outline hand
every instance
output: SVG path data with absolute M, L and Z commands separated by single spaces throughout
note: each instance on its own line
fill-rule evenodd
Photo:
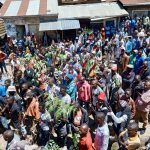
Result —
M 113 112 L 111 107 L 109 106 L 108 105 L 108 110 L 109 112 Z

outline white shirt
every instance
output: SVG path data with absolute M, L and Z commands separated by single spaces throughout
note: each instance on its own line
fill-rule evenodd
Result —
M 110 133 L 109 135 L 109 131 L 107 123 L 105 123 L 102 127 L 98 127 L 96 130 L 95 140 L 94 141 L 94 145 L 96 149 L 97 150 L 107 150 L 108 149 L 109 137 Z
M 61 100 L 66 103 L 69 104 L 71 103 L 71 98 L 67 93 L 65 96 L 61 97 Z
M 110 114 L 115 123 L 115 125 L 116 127 L 118 123 L 119 124 L 123 122 L 127 121 L 128 118 L 126 114 L 125 113 L 122 117 L 121 114 L 123 113 L 121 112 L 117 112 L 116 115 L 112 112 Z M 121 117 L 120 117 L 120 116 L 121 116 Z

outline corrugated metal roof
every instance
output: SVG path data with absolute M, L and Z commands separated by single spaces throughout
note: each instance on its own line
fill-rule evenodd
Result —
M 53 21 L 40 23 L 39 30 L 39 31 L 43 31 L 56 30 L 64 30 L 75 29 L 79 29 L 80 27 L 80 25 L 79 20 L 56 20 L 58 21 Z
M 100 17 L 112 17 L 119 16 L 128 15 L 128 12 L 124 9 L 116 2 L 112 2 L 110 3 L 105 3 L 89 4 L 73 5 L 59 6 L 58 12 L 59 12 L 58 18 L 88 18 L 90 19 Z
M 125 6 L 131 6 L 144 5 L 150 5 L 150 0 L 120 0 L 121 3 Z
M 4 17 L 17 16 L 29 16 L 46 15 L 52 15 L 56 16 L 58 13 L 58 2 L 57 0 L 5 0 L 3 5 L 0 11 L 0 17 Z M 45 2 L 46 7 L 43 7 L 43 1 Z
M 21 1 L 11 1 L 11 2 L 6 12 L 5 13 L 6 16 L 12 16 L 12 14 L 16 16 L 19 10 L 21 3 Z

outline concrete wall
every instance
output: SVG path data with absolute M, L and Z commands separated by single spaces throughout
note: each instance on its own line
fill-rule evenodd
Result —
M 137 14 L 139 16 L 148 15 L 149 14 L 150 15 L 150 5 L 146 5 L 148 6 L 137 6 L 125 7 L 125 9 L 129 12 L 130 16 L 134 16 L 134 14 Z M 150 16 L 149 16 L 149 17 L 150 17 Z

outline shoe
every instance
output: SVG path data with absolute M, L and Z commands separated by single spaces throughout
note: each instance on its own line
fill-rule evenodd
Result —
M 145 133 L 146 129 L 142 128 L 144 129 L 141 129 L 140 133 L 141 135 Z

